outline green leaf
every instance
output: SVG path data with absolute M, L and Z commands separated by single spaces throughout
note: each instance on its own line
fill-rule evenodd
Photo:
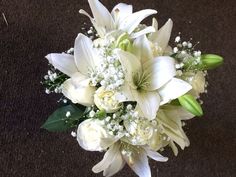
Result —
M 96 113 L 96 117 L 101 120 L 105 118 L 106 114 L 105 110 L 101 110 Z
M 223 57 L 219 56 L 220 55 L 210 54 L 203 54 L 205 55 L 201 55 L 201 61 L 202 65 L 201 63 L 202 67 L 206 70 L 211 69 L 213 69 L 223 64 Z
M 184 95 L 178 98 L 179 102 L 185 109 L 191 113 L 196 116 L 200 116 L 199 117 L 203 115 L 203 111 L 200 104 L 197 101 L 192 95 L 187 94 L 185 95 Z
M 69 106 L 65 106 L 58 109 L 52 114 L 42 126 L 41 128 L 43 128 L 51 132 L 63 132 L 73 127 L 73 125 L 75 122 L 79 122 L 80 119 L 84 117 L 83 116 L 84 110 L 74 105 L 67 105 Z M 69 112 L 70 112 L 71 115 L 68 117 L 66 117 L 66 113 Z

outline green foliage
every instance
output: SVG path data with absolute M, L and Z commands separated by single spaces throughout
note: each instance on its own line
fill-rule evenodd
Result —
M 83 107 L 78 107 L 74 105 L 67 105 L 56 110 L 47 120 L 42 126 L 41 128 L 43 128 L 51 132 L 62 132 L 74 127 L 78 125 L 80 121 L 81 121 L 86 118 L 84 116 L 84 111 Z M 70 116 L 66 117 L 67 112 L 70 112 Z

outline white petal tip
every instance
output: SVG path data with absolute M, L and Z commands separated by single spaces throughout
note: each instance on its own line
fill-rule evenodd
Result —
M 151 9 L 150 8 L 150 13 L 155 14 L 159 13 L 158 12 L 158 11 Z
M 173 23 L 173 22 L 171 18 L 169 18 L 167 22 L 169 23 Z
M 99 170 L 95 167 L 92 168 L 93 173 L 100 173 L 102 171 L 100 170 Z
M 166 157 L 164 158 L 163 159 L 161 162 L 167 162 L 169 159 Z
M 53 54 L 49 54 L 44 57 L 48 60 L 48 61 L 51 65 L 52 63 L 52 59 L 51 55 Z
M 49 59 L 51 54 L 49 54 L 44 57 L 47 59 Z

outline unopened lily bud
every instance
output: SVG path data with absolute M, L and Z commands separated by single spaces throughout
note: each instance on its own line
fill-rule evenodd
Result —
M 121 49 L 125 51 L 131 51 L 132 49 L 132 44 L 129 38 L 129 35 L 127 33 L 123 33 L 123 34 L 119 36 L 116 43 L 116 47 Z
M 213 69 L 221 65 L 222 63 L 223 65 L 223 57 L 219 56 L 220 55 L 210 54 L 203 54 L 205 55 L 201 55 L 201 61 L 203 68 L 204 69 L 208 70 L 209 69 Z
M 132 50 L 132 46 L 131 42 L 127 39 L 124 40 L 120 43 L 119 43 L 118 47 L 123 50 L 126 51 L 131 51 Z
M 200 104 L 197 101 L 192 95 L 188 94 L 187 94 L 185 95 L 184 95 L 178 98 L 179 102 L 185 109 L 191 113 L 196 116 L 200 116 L 199 117 L 203 115 L 203 111 Z

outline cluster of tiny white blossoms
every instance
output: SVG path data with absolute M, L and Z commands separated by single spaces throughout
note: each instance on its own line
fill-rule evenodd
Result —
M 45 89 L 45 93 L 47 94 L 54 93 L 61 93 L 61 84 L 59 84 L 55 83 L 55 81 L 58 77 L 58 75 L 55 70 L 48 70 L 48 74 L 44 76 L 45 81 L 49 83 L 50 81 L 50 86 L 48 83 L 49 87 Z
M 201 106 L 200 94 L 207 93 L 207 69 L 212 69 L 220 65 L 223 61 L 222 57 L 212 54 L 204 54 L 195 48 L 200 43 L 193 44 L 191 39 L 187 41 L 183 40 L 179 34 L 175 39 L 175 45 L 173 49 L 169 44 L 173 23 L 171 18 L 159 29 L 157 19 L 153 18 L 152 25 L 148 26 L 140 23 L 148 16 L 156 14 L 156 10 L 148 9 L 133 13 L 133 6 L 121 3 L 114 7 L 111 13 L 97 0 L 88 0 L 93 16 L 83 10 L 78 11 L 88 17 L 94 26 L 87 28 L 82 28 L 83 33 L 79 33 L 75 40 L 75 46 L 62 53 L 53 53 L 45 56 L 53 67 L 49 70 L 42 83 L 46 88 L 46 93 L 62 93 L 64 97 L 60 99 L 66 104 L 51 115 L 43 127 L 50 131 L 63 131 L 72 129 L 71 134 L 83 149 L 90 151 L 106 151 L 104 159 L 92 168 L 95 173 L 103 172 L 104 176 L 111 176 L 120 171 L 127 162 L 139 177 L 151 176 L 151 171 L 148 164 L 147 156 L 157 161 L 165 162 L 169 159 L 159 154 L 166 147 L 170 147 L 175 155 L 179 154 L 177 145 L 182 149 L 189 146 L 189 141 L 183 129 L 184 121 L 203 114 Z
M 194 80 L 194 77 L 190 77 L 188 76 L 195 75 L 196 75 L 197 72 L 199 72 L 199 67 L 197 67 L 201 62 L 201 56 L 202 52 L 199 50 L 195 50 L 195 47 L 201 42 L 197 42 L 197 43 L 193 45 L 191 41 L 193 40 L 191 39 L 188 41 L 182 41 L 180 34 L 179 32 L 179 37 L 178 35 L 175 39 L 176 47 L 173 48 L 173 52 L 178 61 L 175 66 L 176 68 L 177 74 L 178 76 L 183 78 L 184 80 L 187 76 L 188 81 L 191 82 Z M 201 93 L 207 93 L 207 89 L 208 85 L 209 85 L 207 81 L 205 81 L 205 88 L 203 92 Z M 207 70 L 202 70 L 202 75 L 206 78 L 208 73 Z M 200 94 L 197 98 L 199 99 L 200 104 L 203 104 L 203 102 L 204 101 L 200 100 Z M 187 68 L 186 66 L 187 64 Z
M 117 56 L 113 53 L 109 54 L 106 49 L 107 48 L 101 48 L 99 49 L 101 58 L 103 59 L 101 65 L 95 68 L 95 70 L 91 72 L 90 76 L 92 85 L 95 86 L 100 85 L 106 89 L 104 90 L 119 90 L 119 88 L 123 85 L 124 81 L 124 73 L 121 65 Z
M 181 70 L 191 70 L 201 62 L 201 56 L 202 52 L 199 50 L 195 50 L 195 47 L 201 42 L 197 42 L 197 43 L 193 45 L 192 41 L 192 37 L 189 41 L 182 41 L 180 34 L 179 32 L 179 37 L 178 35 L 175 39 L 176 46 L 173 48 L 173 52 L 175 56 L 179 61 L 176 65 L 176 69 L 178 70 L 177 74 L 181 76 L 182 74 Z M 184 67 L 189 63 L 189 67 L 185 68 Z M 198 70 L 197 68 L 196 70 Z

